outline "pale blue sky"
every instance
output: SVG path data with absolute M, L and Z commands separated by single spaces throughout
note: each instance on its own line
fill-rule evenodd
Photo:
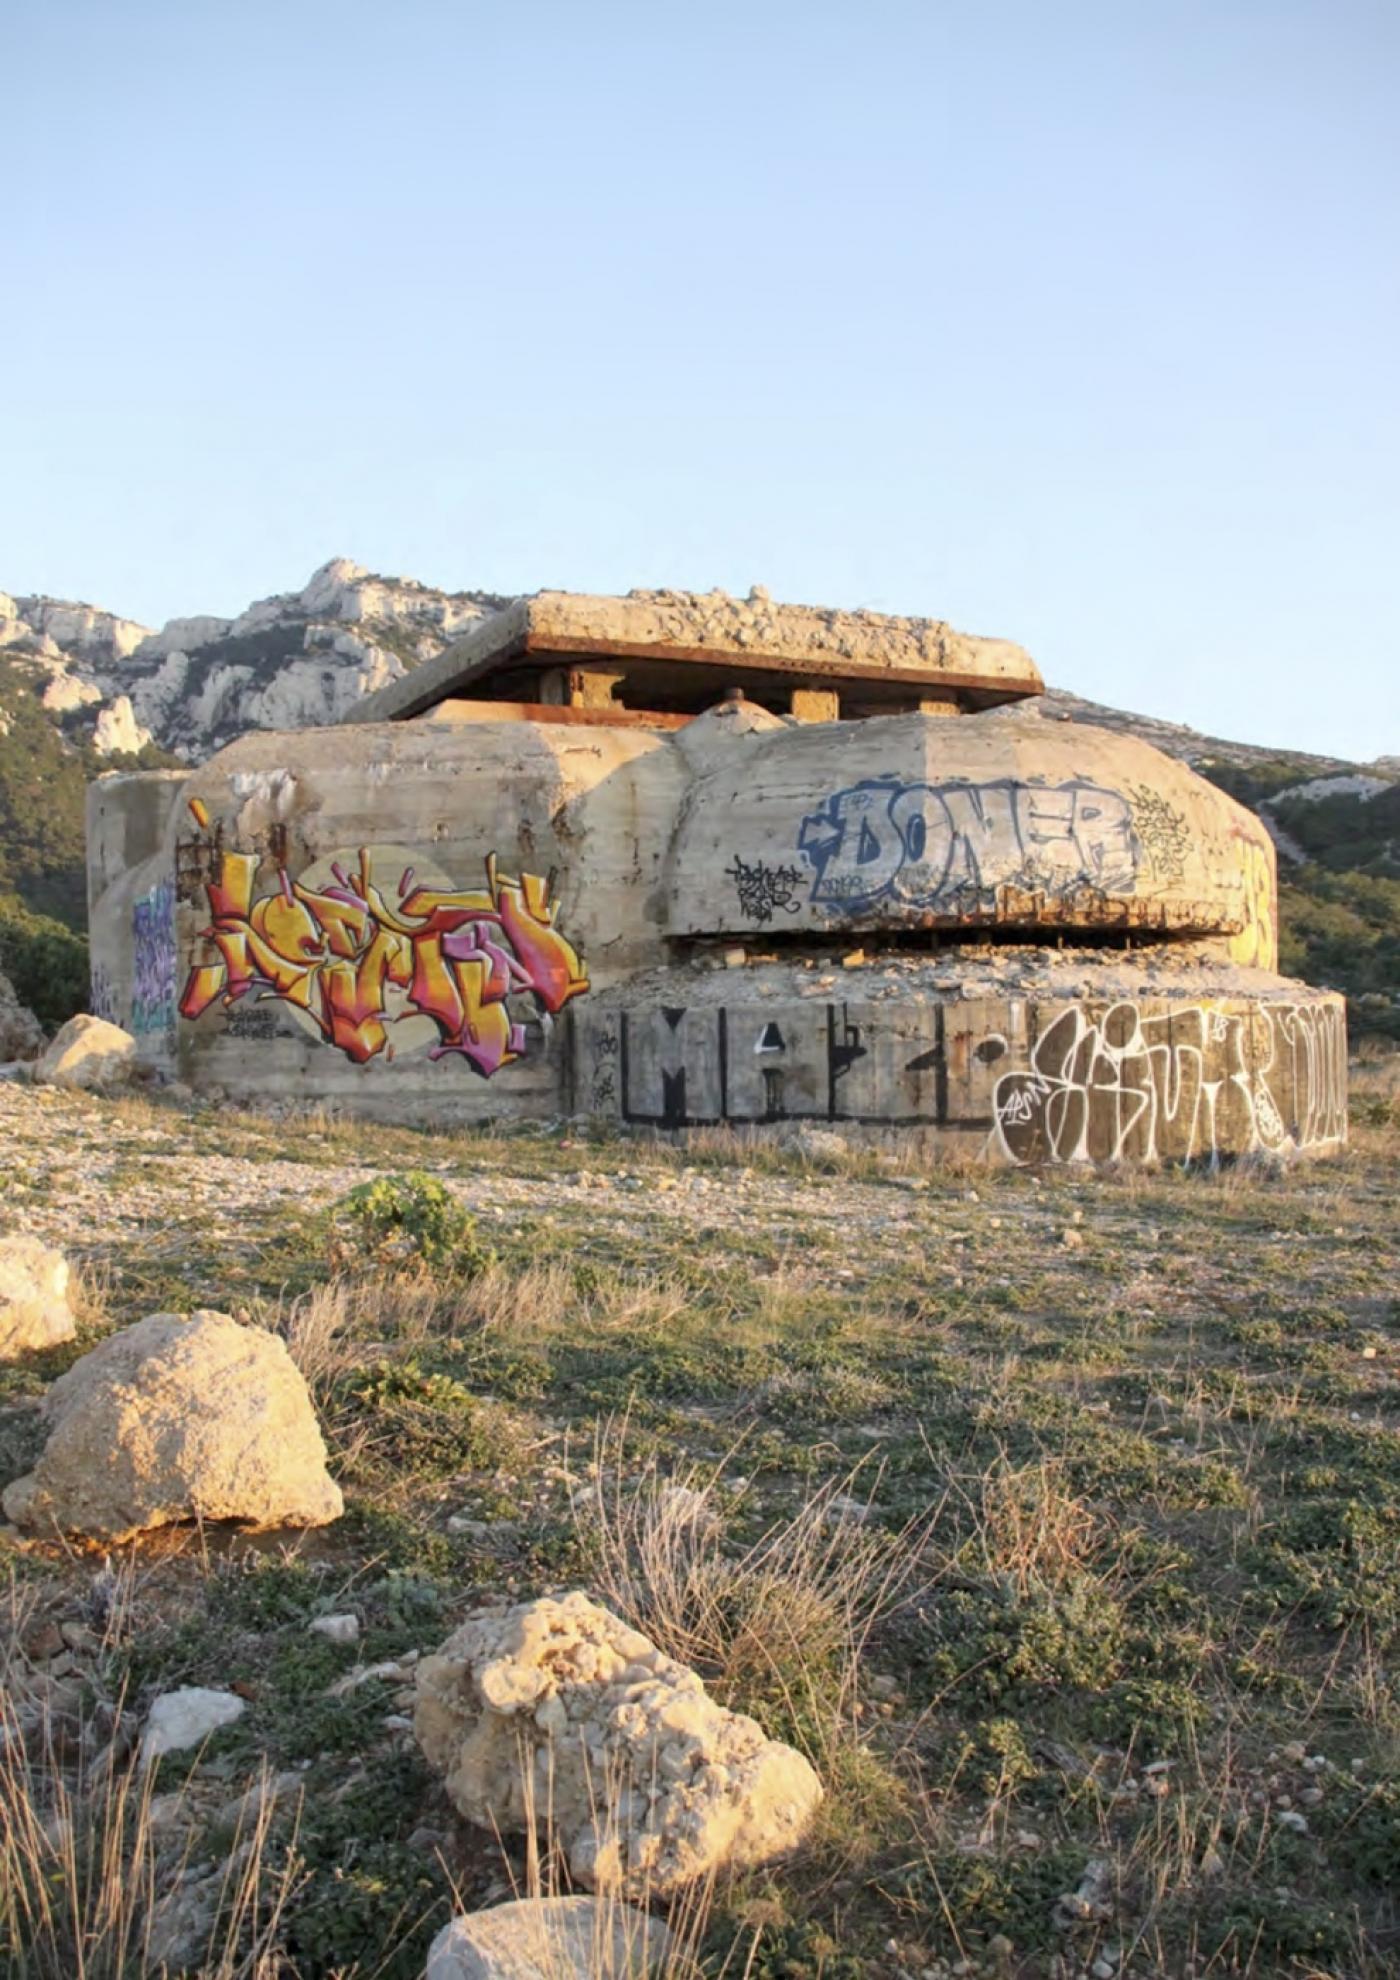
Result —
M 1056 685 L 1232 736 L 1360 756 L 1400 749 L 1396 347 L 1400 192 L 1400 9 L 1393 0 L 1114 0 L 925 0 L 459 2 L 0 0 L 5 126 L 0 205 L 6 284 L 0 311 L 0 588 L 83 597 L 152 622 L 297 586 L 332 553 L 457 589 L 767 586 L 778 597 L 932 615 L 1024 642 Z

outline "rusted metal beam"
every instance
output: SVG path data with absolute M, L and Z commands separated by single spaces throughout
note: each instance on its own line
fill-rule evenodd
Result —
M 463 721 L 531 722 L 541 724 L 639 728 L 671 731 L 686 727 L 695 717 L 689 714 L 674 714 L 632 709 L 616 704 L 591 707 L 538 703 L 482 700 L 450 695 L 433 704 L 426 714 L 443 714 L 449 719 Z
M 826 667 L 808 657 L 795 659 L 769 652 L 752 652 L 742 648 L 660 645 L 530 632 L 525 635 L 520 650 L 524 655 L 570 654 L 653 663 L 703 665 L 755 674 L 799 675 L 816 685 L 847 684 L 864 691 L 885 684 L 938 687 L 974 692 L 987 704 L 1032 696 L 1043 692 L 1040 681 L 1015 677 L 991 678 L 985 674 L 943 670 L 936 667 L 907 668 L 862 666 L 843 670 L 838 663 Z M 498 656 L 486 663 L 494 670 L 506 656 Z

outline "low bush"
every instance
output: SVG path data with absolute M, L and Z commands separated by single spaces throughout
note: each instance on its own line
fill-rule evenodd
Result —
M 379 1263 L 418 1264 L 447 1271 L 460 1280 L 476 1277 L 496 1263 L 496 1253 L 478 1240 L 476 1222 L 438 1178 L 417 1170 L 405 1174 L 381 1176 L 353 1188 L 337 1208 L 337 1223 L 356 1250 Z
M 0 971 L 8 977 L 20 1002 L 30 1008 L 47 1028 L 54 1031 L 71 1017 L 89 1008 L 89 975 L 88 946 L 84 937 L 49 917 L 31 912 L 16 901 L 0 902 Z

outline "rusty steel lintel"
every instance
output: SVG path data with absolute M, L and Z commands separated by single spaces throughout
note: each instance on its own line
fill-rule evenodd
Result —
M 602 705 L 592 707 L 510 701 L 486 701 L 464 696 L 447 696 L 419 713 L 429 716 L 442 712 L 449 720 L 476 721 L 529 722 L 547 725 L 573 725 L 678 730 L 696 718 L 688 714 L 675 714 L 627 708 L 620 704 Z
M 958 689 L 976 693 L 992 703 L 1032 697 L 1043 692 L 1042 686 L 1023 677 L 1004 677 L 939 668 L 935 665 L 917 668 L 841 664 L 840 655 L 832 655 L 830 664 L 810 656 L 798 658 L 728 646 L 702 647 L 609 640 L 597 638 L 527 632 L 513 654 L 493 656 L 490 666 L 496 672 L 503 660 L 558 654 L 659 663 L 699 664 L 742 672 L 805 676 L 814 683 L 843 682 L 854 686 L 885 683 Z

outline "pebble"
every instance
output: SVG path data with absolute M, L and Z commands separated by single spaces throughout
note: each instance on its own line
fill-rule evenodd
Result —
M 356 1643 L 360 1634 L 359 1617 L 352 1613 L 344 1613 L 319 1617 L 312 1620 L 308 1626 L 309 1630 L 336 1644 L 345 1645 Z

